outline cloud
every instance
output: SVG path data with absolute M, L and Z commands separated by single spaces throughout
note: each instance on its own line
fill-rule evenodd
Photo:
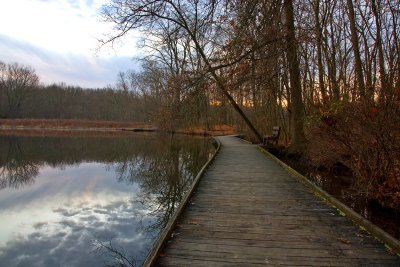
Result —
M 6 266 L 102 266 L 106 263 L 112 263 L 113 255 L 101 244 L 111 245 L 116 249 L 139 262 L 143 261 L 155 238 L 156 233 L 148 232 L 141 225 L 147 225 L 157 218 L 150 216 L 146 208 L 140 204 L 132 201 L 115 201 L 90 210 L 90 216 L 80 213 L 81 207 L 77 206 L 66 209 L 58 209 L 54 211 L 61 215 L 61 220 L 56 223 L 38 223 L 35 231 L 27 236 L 18 236 L 8 242 L 6 246 L 0 249 L 0 262 Z M 97 213 L 98 209 L 102 211 Z
M 38 222 L 33 225 L 33 226 L 35 229 L 39 229 L 44 226 L 48 224 L 48 222 Z
M 14 62 L 32 66 L 36 71 L 42 81 L 46 84 L 65 82 L 72 85 L 78 85 L 84 87 L 104 87 L 110 84 L 114 84 L 117 76 L 118 72 L 137 68 L 136 64 L 131 57 L 125 56 L 117 56 L 109 57 L 90 55 L 67 53 L 60 53 L 44 49 L 27 42 L 18 40 L 8 36 L 0 34 L 0 60 L 7 63 Z
M 119 71 L 125 71 L 129 68 L 136 68 L 131 58 L 138 55 L 138 49 L 131 50 L 136 43 L 134 33 L 125 38 L 126 42 L 119 43 L 115 51 L 108 47 L 100 50 L 95 56 L 95 50 L 100 46 L 97 40 L 112 30 L 111 24 L 100 21 L 100 9 L 107 0 L 20 0 L 18 1 L 4 1 L 0 10 L 0 60 L 7 62 L 17 62 L 34 67 L 42 80 L 45 84 L 64 82 L 71 85 L 78 85 L 82 87 L 104 87 L 110 84 L 114 84 Z M 19 14 L 16 20 L 15 14 Z

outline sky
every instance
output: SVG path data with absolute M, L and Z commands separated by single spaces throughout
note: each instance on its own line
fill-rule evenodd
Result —
M 132 59 L 140 55 L 136 46 L 138 34 L 133 33 L 113 47 L 109 46 L 103 47 L 99 50 L 100 44 L 97 40 L 104 37 L 104 35 L 112 31 L 112 25 L 102 21 L 100 14 L 101 8 L 108 0 L 0 0 L 0 61 L 7 63 L 16 62 L 33 67 L 40 78 L 41 82 L 45 84 L 59 83 L 63 82 L 69 85 L 75 85 L 87 88 L 102 88 L 115 83 L 118 72 L 130 69 L 135 69 L 135 63 Z

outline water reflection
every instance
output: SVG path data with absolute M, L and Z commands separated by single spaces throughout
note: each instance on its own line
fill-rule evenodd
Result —
M 319 171 L 308 172 L 307 177 L 313 182 L 320 187 L 343 202 L 362 216 L 383 229 L 394 237 L 398 239 L 400 238 L 400 229 L 398 226 L 400 223 L 400 214 L 393 210 L 383 208 L 376 202 L 368 200 L 368 198 L 359 194 L 357 187 L 350 175 L 345 176 L 337 175 L 333 175 L 327 172 Z
M 139 160 L 135 158 L 122 163 L 116 164 L 115 168 L 119 181 L 128 180 L 136 177 L 141 187 L 140 201 L 151 206 L 154 214 L 157 214 L 159 220 L 148 228 L 163 229 L 167 223 L 184 196 L 183 192 L 187 190 L 195 178 L 193 174 L 196 174 L 199 170 L 199 166 L 198 162 L 204 162 L 208 157 L 203 156 L 209 152 L 206 147 L 198 146 L 193 146 L 184 151 L 181 144 L 170 138 L 164 142 L 164 146 L 152 157 L 143 157 Z
M 69 138 L 51 137 L 20 137 L 10 136 L 0 137 L 0 218 L 2 225 L 0 232 L 0 262 L 6 266 L 63 266 L 140 265 L 160 230 L 166 224 L 199 170 L 208 158 L 212 148 L 208 140 L 179 137 L 147 135 L 149 136 Z
M 38 175 L 39 171 L 39 164 L 33 163 L 30 159 L 23 156 L 24 154 L 18 138 L 16 137 L 7 137 L 8 141 L 3 142 L 2 138 L 0 138 L 0 146 L 1 150 L 0 157 L 0 189 L 7 187 L 17 188 L 21 185 L 32 183 L 34 178 Z

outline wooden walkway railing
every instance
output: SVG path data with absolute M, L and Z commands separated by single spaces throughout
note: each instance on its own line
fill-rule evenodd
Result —
M 164 266 L 312 266 L 400 266 L 400 258 L 395 254 L 389 252 L 387 248 L 361 228 L 357 226 L 347 217 L 340 215 L 339 211 L 332 207 L 287 172 L 273 160 L 262 153 L 256 146 L 246 143 L 235 137 L 219 137 L 222 147 L 214 161 L 200 181 L 186 207 L 175 226 L 174 231 L 159 256 L 149 260 L 145 265 Z

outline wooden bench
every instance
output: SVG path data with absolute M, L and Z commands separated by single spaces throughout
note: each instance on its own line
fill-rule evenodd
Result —
M 276 145 L 277 145 L 279 138 L 281 127 L 277 126 L 274 126 L 272 129 L 272 133 L 271 135 L 267 135 L 263 137 L 263 145 L 271 144 Z

